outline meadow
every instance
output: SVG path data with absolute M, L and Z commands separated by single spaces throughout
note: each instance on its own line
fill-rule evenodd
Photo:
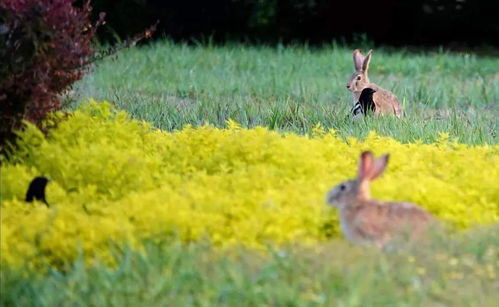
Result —
M 236 306 L 274 305 L 307 306 L 333 305 L 344 306 L 426 305 L 495 306 L 499 298 L 499 183 L 497 124 L 499 88 L 499 62 L 498 58 L 439 50 L 375 49 L 370 69 L 370 80 L 398 94 L 407 116 L 399 120 L 388 117 L 353 121 L 347 116 L 352 104 L 345 82 L 353 70 L 350 48 L 333 44 L 319 48 L 304 46 L 276 46 L 208 45 L 189 46 L 165 41 L 121 52 L 117 58 L 103 61 L 65 97 L 65 113 L 56 113 L 45 123 L 52 128 L 47 136 L 33 125 L 20 134 L 18 149 L 1 166 L 1 253 L 2 277 L 0 301 L 1 306 L 91 306 L 152 305 Z M 382 199 L 405 200 L 419 203 L 447 225 L 449 233 L 437 234 L 427 245 L 391 253 L 350 245 L 340 234 L 336 212 L 324 205 L 324 194 L 335 183 L 355 175 L 358 154 L 365 149 L 392 154 L 387 173 L 373 185 L 373 195 Z M 31 177 L 42 174 L 51 177 L 46 196 L 52 207 L 22 202 L 26 187 Z
M 86 98 L 111 101 L 119 108 L 125 110 L 135 118 L 146 120 L 162 130 L 179 129 L 187 124 L 200 125 L 207 122 L 221 128 L 231 118 L 245 127 L 264 126 L 280 131 L 292 131 L 302 134 L 310 132 L 317 123 L 335 130 L 343 136 L 365 136 L 370 129 L 404 142 L 416 141 L 431 142 L 438 138 L 438 132 L 448 132 L 451 137 L 468 144 L 498 143 L 497 122 L 499 87 L 499 61 L 497 57 L 463 53 L 454 53 L 440 49 L 427 51 L 398 49 L 375 48 L 369 74 L 371 81 L 391 90 L 399 97 L 406 113 L 403 121 L 390 118 L 352 122 L 347 114 L 352 107 L 352 94 L 345 89 L 347 80 L 353 72 L 352 49 L 334 44 L 318 48 L 303 46 L 289 47 L 219 46 L 203 45 L 196 47 L 163 42 L 145 48 L 126 50 L 115 60 L 103 61 L 77 88 L 68 104 L 74 108 Z M 359 45 L 365 52 L 370 47 Z

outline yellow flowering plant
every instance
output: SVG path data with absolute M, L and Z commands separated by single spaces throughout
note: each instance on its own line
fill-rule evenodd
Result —
M 111 247 L 131 246 L 140 250 L 143 240 L 174 236 L 185 242 L 207 239 L 217 246 L 243 245 L 258 248 L 271 244 L 298 242 L 312 244 L 340 235 L 336 212 L 324 206 L 324 194 L 335 184 L 355 175 L 359 153 L 368 149 L 377 154 L 390 152 L 391 160 L 386 173 L 372 184 L 373 197 L 384 200 L 410 201 L 427 209 L 440 219 L 459 229 L 497 222 L 499 218 L 499 145 L 470 146 L 453 142 L 443 133 L 438 142 L 431 144 L 413 143 L 405 144 L 372 132 L 364 139 L 343 139 L 317 125 L 310 136 L 274 132 L 262 127 L 247 129 L 230 120 L 224 130 L 207 125 L 199 127 L 186 126 L 181 131 L 167 132 L 154 129 L 150 124 L 131 119 L 126 113 L 115 110 L 110 104 L 91 102 L 64 119 L 46 136 L 31 124 L 19 136 L 19 145 L 12 157 L 1 165 L 1 244 L 2 264 L 17 266 L 27 264 L 34 267 L 59 266 L 71 262 L 82 252 L 88 262 L 95 260 L 112 262 Z M 30 180 L 36 175 L 44 175 L 52 179 L 47 188 L 48 208 L 40 204 L 25 203 L 23 199 Z

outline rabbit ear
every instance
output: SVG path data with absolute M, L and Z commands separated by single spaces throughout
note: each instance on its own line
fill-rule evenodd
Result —
M 364 61 L 364 57 L 359 49 L 355 49 L 353 52 L 353 57 L 354 67 L 356 72 L 361 72 L 362 70 L 362 66 Z
M 374 160 L 368 172 L 367 176 L 368 180 L 373 180 L 380 176 L 384 171 L 385 170 L 389 160 L 389 154 L 385 154 L 379 158 Z
M 365 58 L 363 60 L 362 66 L 362 70 L 364 73 L 368 73 L 367 72 L 371 58 L 372 50 L 372 48 L 367 54 Z
M 363 151 L 360 157 L 359 163 L 358 176 L 359 181 L 364 181 L 365 179 L 369 179 L 368 176 L 373 163 L 373 157 L 372 152 L 368 151 Z

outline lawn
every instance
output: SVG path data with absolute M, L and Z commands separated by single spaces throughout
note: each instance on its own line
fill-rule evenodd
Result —
M 269 305 L 302 306 L 429 306 L 495 306 L 499 300 L 499 196 L 496 184 L 499 177 L 499 149 L 497 127 L 499 88 L 499 58 L 438 50 L 374 49 L 369 79 L 399 96 L 406 114 L 405 118 L 370 118 L 353 121 L 348 117 L 353 98 L 344 85 L 353 71 L 351 49 L 334 44 L 318 48 L 304 46 L 276 47 L 230 45 L 224 46 L 190 46 L 163 41 L 121 52 L 117 58 L 103 60 L 65 98 L 65 110 L 74 111 L 73 116 L 55 115 L 62 118 L 47 137 L 33 126 L 20 135 L 21 143 L 11 161 L 3 161 L 1 187 L 1 306 L 252 306 Z M 324 206 L 324 194 L 333 184 L 354 175 L 359 151 L 367 149 L 392 153 L 387 173 L 373 184 L 373 195 L 382 199 L 408 200 L 422 205 L 449 226 L 449 232 L 438 234 L 425 245 L 390 253 L 354 246 L 341 238 L 336 212 Z M 47 188 L 49 208 L 22 202 L 27 183 L 34 175 L 45 174 L 53 180 Z M 119 112 L 105 103 L 87 104 L 86 99 L 111 102 Z
M 308 133 L 318 123 L 327 128 L 333 129 L 343 136 L 365 136 L 370 129 L 404 142 L 416 141 L 433 142 L 438 136 L 438 132 L 446 132 L 461 142 L 471 144 L 498 143 L 497 126 L 499 87 L 499 58 L 464 53 L 452 53 L 444 50 L 422 51 L 375 48 L 370 67 L 370 80 L 395 93 L 403 105 L 406 115 L 402 121 L 389 118 L 352 122 L 348 116 L 352 103 L 351 93 L 346 90 L 346 81 L 353 72 L 352 49 L 334 45 L 318 48 L 300 46 L 288 47 L 199 46 L 195 47 L 163 42 L 146 47 L 132 49 L 121 53 L 117 60 L 107 60 L 99 64 L 95 69 L 76 89 L 76 104 L 89 97 L 111 101 L 137 118 L 151 122 L 157 127 L 164 130 L 180 129 L 187 124 L 200 125 L 207 122 L 220 127 L 230 118 L 247 127 L 262 125 L 276 130 Z

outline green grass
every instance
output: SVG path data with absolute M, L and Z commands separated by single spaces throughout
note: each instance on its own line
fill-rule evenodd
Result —
M 443 51 L 415 51 L 375 48 L 369 75 L 372 81 L 396 93 L 403 103 L 407 116 L 400 120 L 392 118 L 371 118 L 353 122 L 348 116 L 351 105 L 351 94 L 344 88 L 352 70 L 351 49 L 334 45 L 318 49 L 301 46 L 294 47 L 196 46 L 177 45 L 170 42 L 160 42 L 122 52 L 117 59 L 104 60 L 67 96 L 69 109 L 75 108 L 86 98 L 105 99 L 126 110 L 134 117 L 152 122 L 156 127 L 167 130 L 181 129 L 186 124 L 200 125 L 207 122 L 223 127 L 229 117 L 248 127 L 263 125 L 277 130 L 307 133 L 318 123 L 344 136 L 364 136 L 370 129 L 406 142 L 418 140 L 429 143 L 438 138 L 438 132 L 449 132 L 451 137 L 468 144 L 498 143 L 497 126 L 499 87 L 499 59 L 468 54 L 456 54 Z M 256 306 L 265 305 L 308 306 L 322 305 L 353 306 L 495 306 L 499 300 L 499 231 L 496 227 L 473 230 L 453 239 L 437 238 L 432 245 L 400 253 L 385 254 L 373 249 L 354 247 L 342 239 L 312 247 L 292 246 L 260 252 L 239 248 L 223 251 L 204 242 L 183 245 L 175 242 L 150 243 L 143 253 L 128 250 L 117 252 L 117 268 L 111 268 L 104 265 L 85 267 L 82 259 L 62 271 L 54 269 L 41 273 L 22 268 L 2 267 L 0 306 L 213 306 Z
M 370 80 L 392 91 L 401 99 L 407 116 L 403 119 L 379 118 L 353 122 L 348 116 L 352 103 L 351 93 L 345 89 L 347 79 L 353 71 L 351 49 L 334 45 L 317 49 L 304 46 L 275 48 L 234 45 L 218 47 L 177 45 L 170 42 L 162 42 L 122 52 L 117 59 L 101 61 L 92 74 L 79 83 L 73 96 L 79 102 L 84 98 L 92 97 L 111 101 L 137 118 L 149 121 L 159 128 L 166 130 L 180 129 L 187 124 L 200 125 L 206 122 L 222 127 L 230 117 L 248 127 L 262 125 L 279 130 L 307 133 L 319 122 L 324 127 L 335 129 L 341 136 L 364 136 L 370 129 L 406 142 L 418 140 L 432 143 L 438 136 L 438 132 L 449 132 L 451 137 L 468 144 L 498 143 L 497 125 L 499 90 L 499 58 L 482 57 L 472 54 L 456 54 L 440 50 L 428 52 L 375 48 L 370 69 Z
M 128 251 L 121 257 L 117 268 L 113 269 L 102 265 L 85 268 L 80 260 L 65 272 L 51 271 L 45 275 L 24 271 L 2 270 L 2 295 L 0 301 L 2 306 L 221 306 L 316 306 L 320 305 L 351 306 L 496 306 L 499 299 L 499 230 L 496 226 L 462 234 L 450 240 L 442 237 L 434 240 L 428 246 L 402 252 L 386 254 L 374 249 L 354 247 L 343 241 L 335 241 L 314 247 L 292 246 L 260 253 L 239 248 L 223 251 L 218 251 L 207 244 L 193 244 L 189 246 L 170 242 L 150 244 L 143 254 Z

